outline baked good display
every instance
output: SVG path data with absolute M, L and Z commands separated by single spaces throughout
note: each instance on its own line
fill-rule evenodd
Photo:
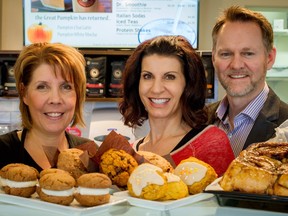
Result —
M 74 187 L 76 183 L 75 179 L 68 173 L 59 171 L 55 172 L 49 172 L 49 170 L 46 174 L 42 174 L 40 179 L 39 180 L 39 184 L 36 190 L 38 194 L 40 199 L 47 202 L 59 204 L 64 205 L 68 205 L 73 201 L 74 197 Z
M 189 193 L 190 194 L 195 194 L 200 193 L 211 183 L 217 178 L 217 174 L 212 166 L 194 157 L 189 157 L 189 158 L 182 160 L 177 166 L 174 171 L 174 174 L 178 175 L 184 182 L 188 187 Z
M 135 158 L 123 150 L 119 150 L 112 148 L 102 154 L 100 162 L 99 167 L 100 172 L 105 174 L 111 179 L 112 183 L 113 184 L 118 186 L 119 187 L 126 187 L 129 177 L 132 172 L 138 165 L 137 161 L 134 159 Z
M 174 170 L 174 169 L 170 162 L 163 157 L 159 155 L 152 152 L 146 151 L 137 151 L 138 154 L 144 157 L 147 161 L 148 162 L 161 168 L 162 168 L 163 172 L 173 172 Z
M 287 184 L 288 176 L 288 143 L 280 143 L 265 142 L 261 143 L 255 143 L 251 145 L 246 149 L 242 151 L 238 157 L 234 159 L 218 184 L 226 191 L 238 191 L 250 193 L 275 195 L 284 196 L 288 196 L 288 182 Z
M 88 171 L 85 166 L 81 160 L 80 156 L 85 152 L 81 150 L 76 148 L 69 148 L 71 149 L 66 149 L 60 152 L 58 156 L 57 167 L 59 169 L 60 169 L 64 170 L 68 172 L 76 179 L 77 179 L 82 175 L 88 173 Z
M 167 186 L 166 190 L 167 190 L 163 197 L 162 196 L 159 200 L 165 201 L 166 200 L 175 200 L 183 198 L 189 195 L 188 187 L 180 177 L 172 173 L 165 172 L 164 175 L 166 176 L 167 180 Z
M 257 158 L 253 157 L 245 158 L 239 157 L 233 161 L 230 165 L 227 170 L 224 174 L 223 177 L 219 183 L 222 188 L 226 191 L 240 191 L 249 193 L 268 194 L 272 194 L 273 186 L 278 176 L 277 173 L 272 171 L 275 167 L 277 161 L 267 157 L 264 158 L 262 157 Z M 265 165 L 271 167 L 266 170 L 257 166 L 261 163 Z
M 104 174 L 100 173 L 90 173 L 88 174 L 84 174 L 77 179 L 77 186 L 75 190 L 74 196 L 75 198 L 81 205 L 86 206 L 94 206 L 103 204 L 108 203 L 110 199 L 109 188 L 111 187 L 112 183 L 109 177 Z
M 2 187 L 5 193 L 7 194 L 24 197 L 30 197 L 36 190 L 36 184 L 38 183 L 38 179 L 39 173 L 36 169 L 30 166 L 24 164 L 18 163 L 13 163 L 7 165 L 3 167 L 2 168 L 0 172 L 1 182 Z
M 158 200 L 164 197 L 167 191 L 167 178 L 164 174 L 163 170 L 159 167 L 151 164 L 149 163 L 143 163 L 137 167 L 131 174 L 128 181 L 127 186 L 130 195 L 134 197 L 150 200 Z

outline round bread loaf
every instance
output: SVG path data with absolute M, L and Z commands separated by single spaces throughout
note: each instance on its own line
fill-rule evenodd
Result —
M 74 197 L 74 187 L 76 183 L 75 179 L 68 173 L 59 171 L 61 172 L 53 172 L 42 175 L 42 176 L 39 180 L 39 185 L 37 188 L 37 192 L 41 200 L 53 203 L 64 205 L 68 205 L 73 201 Z
M 94 206 L 104 204 L 109 202 L 110 198 L 109 190 L 112 184 L 112 183 L 109 177 L 104 174 L 100 173 L 91 173 L 87 174 L 84 174 L 77 179 L 77 187 L 74 194 L 75 198 L 81 205 L 86 206 Z
M 132 172 L 130 176 L 127 184 L 128 190 L 130 195 L 134 197 L 141 198 L 149 200 L 158 200 L 164 197 L 167 191 L 167 178 L 164 174 L 163 170 L 159 167 L 151 164 L 149 163 L 142 163 L 142 164 L 135 168 L 133 172 Z
M 161 156 L 152 152 L 146 151 L 137 151 L 137 153 L 145 158 L 148 162 L 161 168 L 162 168 L 163 172 L 173 172 L 174 170 L 173 165 L 172 167 L 171 163 Z
M 238 191 L 250 193 L 275 195 L 284 196 L 288 196 L 288 183 L 287 185 L 288 177 L 288 143 L 280 143 L 265 142 L 261 143 L 255 143 L 251 145 L 246 149 L 242 151 L 238 157 L 232 161 L 219 183 L 220 186 L 226 191 Z
M 83 153 L 83 151 L 79 149 L 75 148 L 69 148 L 71 149 L 66 149 L 60 152 L 57 163 L 57 168 L 60 169 L 64 170 L 68 172 L 76 179 L 80 177 L 82 175 L 86 173 L 88 173 L 88 171 L 82 162 L 80 158 L 80 157 Z
M 188 187 L 189 193 L 191 194 L 195 194 L 200 193 L 211 183 L 217 178 L 217 174 L 213 168 L 213 167 L 206 163 L 194 157 L 189 157 L 189 158 L 182 160 L 177 166 L 174 171 L 174 173 L 180 177 L 185 183 Z
M 99 168 L 100 172 L 105 174 L 111 179 L 112 183 L 118 186 L 119 187 L 125 187 L 127 186 L 127 182 L 131 173 L 138 165 L 137 161 L 134 159 L 135 158 L 123 150 L 119 150 L 112 148 L 111 148 L 102 155 L 101 158 Z
M 25 197 L 29 197 L 34 193 L 36 189 L 36 185 L 38 182 L 39 172 L 34 168 L 30 166 L 24 164 L 18 163 L 14 163 L 6 165 L 2 168 L 0 172 L 1 182 L 3 189 L 5 193 L 17 196 Z

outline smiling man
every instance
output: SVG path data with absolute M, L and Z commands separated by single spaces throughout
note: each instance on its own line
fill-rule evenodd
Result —
M 221 84 L 226 91 L 226 96 L 220 101 L 209 106 L 209 123 L 213 123 L 226 131 L 231 143 L 233 151 L 236 157 L 244 149 L 248 147 L 251 143 L 266 141 L 275 135 L 275 128 L 288 118 L 288 105 L 281 100 L 266 83 L 266 76 L 267 70 L 271 69 L 275 61 L 276 55 L 276 50 L 273 46 L 273 30 L 271 25 L 267 19 L 259 13 L 237 6 L 232 6 L 225 10 L 222 16 L 220 16 L 215 25 L 212 32 L 213 43 L 212 56 L 213 63 L 216 73 Z

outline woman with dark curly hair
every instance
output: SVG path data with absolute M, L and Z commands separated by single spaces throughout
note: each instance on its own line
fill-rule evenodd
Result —
M 191 144 L 195 136 L 199 137 L 203 132 L 213 128 L 215 136 L 210 138 L 217 140 L 217 133 L 227 138 L 225 133 L 214 126 L 207 127 L 207 112 L 205 104 L 206 96 L 206 79 L 205 70 L 201 58 L 195 51 L 187 39 L 182 36 L 159 36 L 143 42 L 139 45 L 128 59 L 123 72 L 123 100 L 119 105 L 120 112 L 123 116 L 124 124 L 134 128 L 143 124 L 145 120 L 149 121 L 150 130 L 148 134 L 133 144 L 135 150 L 149 151 L 164 156 L 177 151 L 183 146 L 187 144 Z M 198 156 L 191 154 L 190 156 Z

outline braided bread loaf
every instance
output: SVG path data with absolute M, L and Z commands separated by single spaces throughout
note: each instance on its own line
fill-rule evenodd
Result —
M 257 143 L 250 145 L 247 149 L 242 151 L 238 157 L 232 161 L 220 182 L 219 183 L 222 188 L 226 191 L 238 191 L 250 193 L 264 194 L 284 196 L 288 196 L 288 143 L 278 143 L 265 142 L 261 143 Z

